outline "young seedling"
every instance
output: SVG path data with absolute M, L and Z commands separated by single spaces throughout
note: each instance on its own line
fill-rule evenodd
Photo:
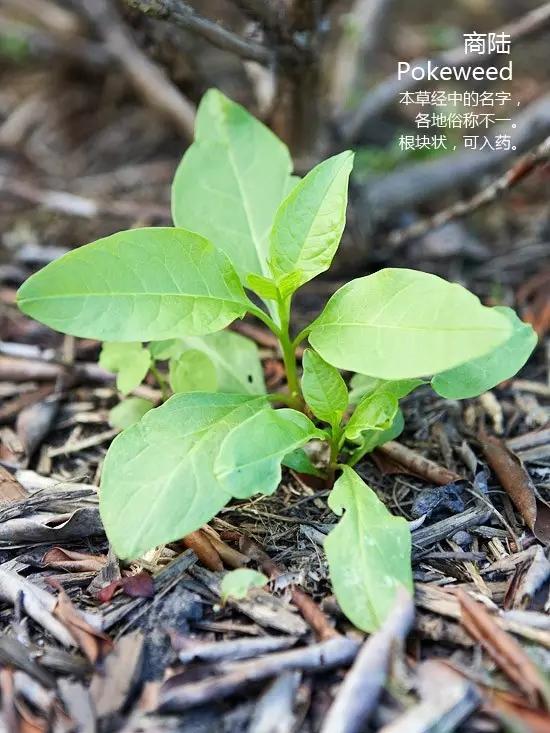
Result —
M 478 395 L 512 375 L 524 364 L 535 345 L 535 334 L 509 308 L 486 308 L 470 291 L 433 275 L 409 269 L 386 269 L 347 283 L 332 296 L 319 316 L 299 334 L 290 333 L 291 303 L 294 291 L 330 267 L 345 225 L 348 181 L 354 154 L 345 151 L 319 164 L 301 180 L 293 175 L 288 149 L 271 131 L 215 89 L 205 94 L 198 112 L 195 141 L 186 152 L 175 175 L 172 192 L 173 228 L 146 228 L 120 232 L 72 251 L 28 279 L 17 294 L 21 311 L 64 333 L 105 341 L 100 362 L 116 373 L 120 391 L 130 393 L 151 370 L 168 399 L 156 409 L 142 400 L 113 415 L 113 421 L 126 429 L 113 441 L 104 462 L 100 491 L 100 513 L 110 542 L 121 559 L 131 559 L 160 544 L 178 540 L 212 519 L 230 500 L 275 492 L 280 482 L 283 464 L 314 471 L 303 447 L 313 439 L 326 441 L 330 447 L 329 478 L 340 472 L 329 498 L 329 507 L 342 518 L 329 535 L 325 546 L 333 588 L 350 621 L 368 632 L 378 627 L 391 607 L 398 585 L 411 589 L 410 532 L 404 519 L 392 516 L 352 467 L 364 454 L 399 434 L 404 424 L 398 401 L 427 380 L 440 395 L 456 399 Z M 289 391 L 273 395 L 266 391 L 256 345 L 224 328 L 247 313 L 261 320 L 279 340 Z M 308 339 L 300 374 L 295 348 Z M 355 373 L 349 391 L 339 369 Z M 168 360 L 168 381 L 156 365 Z

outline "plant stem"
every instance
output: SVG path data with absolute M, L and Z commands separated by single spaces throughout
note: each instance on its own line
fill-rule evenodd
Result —
M 297 334 L 292 343 L 293 343 L 293 348 L 296 349 L 299 344 L 306 338 L 309 333 L 311 329 L 311 324 L 310 324 Z
M 248 309 L 249 312 L 264 323 L 279 339 L 280 337 L 280 330 L 275 322 L 267 313 L 257 306 L 251 302 L 249 302 Z
M 346 464 L 353 467 L 364 457 L 369 450 L 368 447 L 364 448 L 360 446 L 351 454 L 346 462 Z
M 295 407 L 296 402 L 291 396 L 290 394 L 278 392 L 276 393 L 271 393 L 267 395 L 268 399 L 274 402 L 280 402 L 289 406 L 290 407 Z
M 303 400 L 299 380 L 294 343 L 291 338 L 289 330 L 290 324 L 290 311 L 291 297 L 278 300 L 278 311 L 280 327 L 278 336 L 281 348 L 289 392 L 295 408 L 301 410 L 303 407 Z
M 340 425 L 333 425 L 330 440 L 330 453 L 329 462 L 327 470 L 327 482 L 330 487 L 334 482 L 335 473 L 338 465 L 338 458 L 343 442 L 344 428 Z
M 165 402 L 170 396 L 166 379 L 154 365 L 150 365 L 150 370 L 157 382 L 160 388 L 162 397 L 162 401 Z

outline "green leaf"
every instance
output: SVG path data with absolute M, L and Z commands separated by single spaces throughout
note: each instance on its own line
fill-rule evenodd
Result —
M 352 405 L 356 404 L 364 397 L 375 392 L 378 387 L 387 382 L 385 380 L 361 374 L 354 374 L 351 378 L 350 382 L 349 403 Z
M 198 391 L 209 392 L 216 392 L 218 385 L 216 367 L 208 356 L 201 351 L 194 349 L 190 349 L 171 359 L 169 365 L 169 379 L 172 389 L 175 393 L 182 392 L 194 392 Z
M 297 270 L 287 274 L 279 279 L 277 284 L 281 299 L 284 300 L 294 293 L 300 286 L 302 282 L 303 275 L 302 271 Z
M 151 354 L 140 342 L 107 342 L 102 345 L 99 361 L 100 366 L 107 370 L 117 374 L 116 383 L 117 389 L 126 395 L 142 383 L 151 365 Z
M 264 300 L 277 300 L 279 296 L 279 291 L 273 279 L 252 273 L 247 276 L 246 281 L 246 286 Z
M 303 448 L 297 448 L 286 455 L 280 463 L 285 466 L 296 472 L 324 478 L 324 473 L 314 466 L 308 455 Z
M 353 624 L 364 631 L 373 632 L 381 626 L 392 607 L 397 589 L 401 585 L 411 592 L 413 587 L 410 556 L 411 550 L 411 534 L 407 523 L 404 518 L 392 516 L 375 494 L 349 466 L 342 466 L 343 473 L 336 483 L 328 499 L 329 507 L 338 515 L 345 514 L 325 540 L 324 546 L 328 561 L 332 586 L 340 607 Z
M 481 304 L 478 298 L 458 284 L 452 284 L 434 275 L 412 270 L 391 268 L 351 281 L 332 296 L 321 314 L 312 325 L 309 341 L 325 360 L 339 368 L 390 380 L 432 375 L 488 353 L 492 349 L 501 344 L 509 337 L 511 329 L 509 322 L 502 314 Z
M 292 163 L 287 148 L 270 130 L 241 107 L 216 90 L 211 88 L 204 96 L 200 104 L 196 122 L 195 141 L 186 152 L 177 170 L 172 187 L 172 213 L 175 224 L 204 235 L 229 256 L 244 283 L 250 273 L 269 275 L 267 265 L 268 237 L 277 207 L 289 188 Z
M 226 492 L 237 498 L 247 498 L 257 493 L 270 494 L 276 489 L 281 479 L 281 463 L 284 457 L 313 438 L 322 437 L 322 434 L 306 416 L 299 412 L 289 409 L 274 410 L 270 408 L 256 413 L 234 428 L 223 440 L 215 462 L 214 470 L 218 480 Z
M 246 597 L 249 591 L 253 588 L 260 588 L 267 584 L 269 580 L 264 574 L 249 568 L 239 568 L 225 574 L 221 582 L 220 591 L 222 602 L 225 604 L 229 597 L 239 600 Z
M 339 426 L 348 404 L 348 393 L 346 385 L 338 370 L 323 360 L 317 353 L 310 349 L 306 349 L 303 356 L 303 366 L 302 387 L 304 398 L 316 417 L 334 426 Z
M 298 175 L 291 175 L 288 179 L 284 194 L 284 198 L 289 195 L 295 186 L 301 181 L 301 177 Z
M 353 163 L 353 153 L 346 151 L 330 158 L 319 164 L 298 183 L 278 208 L 270 237 L 269 266 L 277 282 L 289 273 L 300 272 L 298 287 L 329 268 L 340 241 L 345 226 L 348 182 Z
M 198 335 L 220 330 L 246 312 L 248 301 L 237 276 L 227 257 L 201 236 L 181 229 L 169 228 L 143 228 L 118 233 L 74 250 L 48 265 L 25 282 L 18 291 L 18 304 L 23 312 L 53 328 L 73 335 L 108 341 L 140 341 L 161 340 L 184 335 Z
M 372 452 L 375 448 L 397 438 L 403 432 L 404 426 L 404 419 L 402 411 L 399 409 L 394 418 L 392 425 L 387 430 L 368 430 L 360 434 L 361 442 L 358 448 L 362 455 Z
M 236 425 L 267 405 L 266 398 L 225 394 L 184 393 L 173 396 L 164 405 L 148 412 L 140 422 L 117 436 L 109 448 L 103 468 L 100 492 L 100 513 L 108 537 L 117 555 L 124 559 L 134 558 L 159 544 L 174 541 L 198 529 L 212 518 L 230 500 L 230 494 L 225 491 L 213 472 L 214 460 L 223 439 Z
M 220 332 L 201 337 L 188 337 L 181 341 L 183 349 L 191 348 L 203 352 L 215 366 L 219 391 L 260 395 L 266 392 L 264 377 L 258 349 L 256 345 L 252 340 L 241 335 L 230 331 L 220 331 Z
M 174 356 L 178 355 L 181 351 L 181 341 L 178 339 L 166 339 L 168 340 L 156 341 L 152 341 L 147 345 L 152 357 L 156 361 L 161 361 L 169 359 Z
M 140 420 L 148 411 L 154 408 L 154 404 L 149 400 L 137 397 L 130 397 L 123 400 L 109 411 L 109 423 L 114 427 L 123 430 L 129 428 Z
M 432 379 L 432 386 L 437 393 L 444 397 L 452 399 L 462 399 L 477 396 L 516 374 L 526 362 L 537 343 L 537 336 L 532 327 L 520 320 L 512 309 L 504 307 L 494 307 L 507 318 L 511 325 L 512 331 L 510 338 L 487 355 L 436 375 Z
M 362 450 L 368 452 L 399 435 L 403 429 L 403 415 L 398 409 L 398 401 L 406 396 L 417 387 L 427 382 L 417 378 L 389 381 L 361 375 L 355 375 L 356 379 L 352 378 L 352 384 L 355 380 L 354 392 L 358 396 L 364 391 L 363 399 L 359 399 L 357 407 L 346 426 L 345 435 L 346 439 L 360 443 Z
M 351 390 L 349 396 L 349 400 L 350 404 L 357 404 L 363 397 L 376 392 L 385 391 L 394 395 L 398 400 L 403 398 L 419 386 L 428 383 L 424 380 L 415 378 L 390 381 L 371 377 L 367 375 L 359 374 L 354 374 L 350 381 Z
M 345 438 L 352 441 L 360 440 L 362 433 L 368 430 L 384 431 L 390 428 L 394 420 L 398 410 L 398 401 L 395 396 L 388 392 L 382 391 L 366 396 L 357 406 L 345 428 Z

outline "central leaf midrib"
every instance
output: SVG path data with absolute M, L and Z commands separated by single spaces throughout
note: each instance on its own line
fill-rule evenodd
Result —
M 154 297 L 176 297 L 184 299 L 197 299 L 223 301 L 233 303 L 238 303 L 244 305 L 244 299 L 240 300 L 234 299 L 230 297 L 225 297 L 208 294 L 194 294 L 179 292 L 143 292 L 108 291 L 104 292 L 91 292 L 55 294 L 30 297 L 23 297 L 18 299 L 19 304 L 48 300 L 56 300 L 72 298 L 97 297 L 129 297 L 133 298 Z
M 306 243 L 310 236 L 314 225 L 319 213 L 323 206 L 324 200 L 328 193 L 336 182 L 336 178 L 340 173 L 342 166 L 340 166 L 334 176 L 334 178 L 329 181 L 325 188 L 322 199 L 318 206 L 316 207 L 314 215 L 311 217 L 311 221 L 308 227 L 306 235 L 303 239 L 302 244 L 298 246 L 298 255 L 292 259 L 295 266 L 300 260 L 301 262 L 303 253 L 306 248 Z
M 247 199 L 245 195 L 243 185 L 240 176 L 240 172 L 235 160 L 232 148 L 230 135 L 227 132 L 227 148 L 229 160 L 235 177 L 242 202 L 250 235 L 253 243 L 256 254 L 258 264 L 261 272 L 265 275 L 267 274 L 260 248 L 260 244 Z
M 313 330 L 325 328 L 346 327 L 372 328 L 404 331 L 455 332 L 467 332 L 506 331 L 506 329 L 497 326 L 475 327 L 457 327 L 427 326 L 423 327 L 419 326 L 408 326 L 384 324 L 379 324 L 367 322 L 330 322 L 316 325 Z

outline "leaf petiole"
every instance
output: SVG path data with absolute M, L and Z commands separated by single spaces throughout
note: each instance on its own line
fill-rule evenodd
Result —
M 264 323 L 269 329 L 275 335 L 280 339 L 280 329 L 275 322 L 267 313 L 257 306 L 250 301 L 247 306 L 247 310 L 254 316 Z
M 296 402 L 291 395 L 281 392 L 271 393 L 266 396 L 271 401 L 276 402 L 280 402 L 289 406 L 290 407 L 296 407 Z
M 156 380 L 161 391 L 162 401 L 165 402 L 170 396 L 168 385 L 168 383 L 166 379 L 157 368 L 155 365 L 151 364 L 150 371 Z
M 312 324 L 310 324 L 299 332 L 292 342 L 295 350 L 299 344 L 306 339 L 312 327 Z

